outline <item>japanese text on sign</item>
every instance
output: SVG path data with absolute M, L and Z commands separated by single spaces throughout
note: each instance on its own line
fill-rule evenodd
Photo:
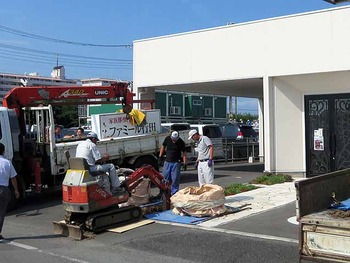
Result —
M 123 137 L 127 136 L 147 134 L 151 134 L 160 132 L 160 110 L 150 110 L 148 111 L 143 111 L 146 115 L 146 124 L 141 126 L 136 125 L 132 125 L 127 118 L 125 113 L 116 113 L 106 114 L 92 115 L 92 126 L 93 130 L 98 134 L 100 139 L 109 138 Z

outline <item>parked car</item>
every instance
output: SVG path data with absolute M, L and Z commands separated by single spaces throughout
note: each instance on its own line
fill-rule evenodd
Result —
M 250 141 L 254 142 L 258 140 L 258 136 L 256 132 L 253 127 L 253 126 L 245 124 L 239 123 L 226 123 L 224 124 L 220 124 L 220 128 L 223 136 L 223 140 L 226 141 L 226 140 L 230 142 L 241 141 Z
M 234 158 L 235 159 L 246 159 L 250 156 L 258 157 L 259 150 L 259 146 L 257 142 L 258 140 L 258 136 L 253 127 L 253 126 L 245 124 L 239 123 L 227 123 L 223 124 L 220 124 L 220 128 L 222 132 L 223 136 L 223 140 L 225 155 L 228 159 Z
M 170 133 L 171 131 L 175 131 L 190 130 L 191 128 L 189 123 L 161 123 L 162 131 L 161 131 L 162 133 L 166 132 Z

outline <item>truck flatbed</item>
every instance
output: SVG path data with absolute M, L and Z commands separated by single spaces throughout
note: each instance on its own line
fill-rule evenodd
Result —
M 344 170 L 322 175 L 296 182 L 297 204 L 297 216 L 299 223 L 299 248 L 300 262 L 303 260 L 328 263 L 333 262 L 350 262 L 350 217 L 342 210 L 328 209 L 334 201 L 334 195 L 339 200 L 344 200 L 350 197 L 350 169 Z

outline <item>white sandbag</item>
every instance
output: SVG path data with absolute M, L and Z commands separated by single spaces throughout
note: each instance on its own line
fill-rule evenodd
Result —
M 199 217 L 204 216 L 213 216 L 222 214 L 226 212 L 225 201 L 225 197 L 224 190 L 221 186 L 209 184 L 207 184 L 200 187 L 187 187 L 179 191 L 171 197 L 171 202 L 174 208 L 173 212 L 177 214 L 181 214 L 185 213 L 190 215 Z
M 147 178 L 143 178 L 139 185 L 136 188 L 131 191 L 131 195 L 128 200 L 128 201 L 120 205 L 120 207 L 131 205 L 139 206 L 140 205 L 149 203 L 150 194 L 151 188 L 150 189 L 151 184 L 149 179 Z

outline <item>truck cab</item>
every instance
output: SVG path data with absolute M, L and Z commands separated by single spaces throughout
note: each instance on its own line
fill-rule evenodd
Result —
M 13 161 L 15 156 L 19 155 L 19 141 L 20 131 L 18 122 L 18 118 L 15 111 L 4 107 L 0 107 L 0 141 L 5 147 L 5 152 L 4 156 L 5 158 Z
M 0 141 L 5 147 L 4 157 L 9 160 L 11 160 L 18 174 L 22 167 L 22 161 L 20 155 L 20 130 L 18 122 L 18 118 L 15 111 L 4 107 L 0 107 Z M 16 206 L 17 200 L 13 192 L 12 184 L 9 184 L 11 190 L 12 196 L 8 205 L 8 210 L 12 210 Z M 23 186 L 22 188 L 23 182 L 22 178 L 19 174 L 17 177 L 18 186 L 22 197 L 23 197 Z

